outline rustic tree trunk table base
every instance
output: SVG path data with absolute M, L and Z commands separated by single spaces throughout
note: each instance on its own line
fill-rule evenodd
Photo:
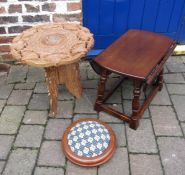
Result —
M 57 67 L 49 67 L 45 68 L 45 75 L 48 88 L 48 93 L 50 100 L 50 107 L 51 113 L 55 116 L 57 112 L 57 108 L 58 92 L 58 85 L 60 84 L 64 84 L 71 94 L 78 98 L 80 98 L 82 94 L 82 88 L 80 80 L 80 78 L 79 63 L 74 63 L 72 64 L 59 66 Z
M 15 59 L 22 63 L 38 67 L 43 67 L 45 70 L 46 79 L 48 87 L 48 94 L 50 98 L 50 109 L 52 114 L 56 116 L 57 110 L 58 84 L 65 84 L 65 85 L 71 94 L 78 98 L 81 97 L 82 89 L 80 81 L 79 62 L 81 58 L 85 56 L 88 51 L 93 47 L 94 41 L 93 36 L 88 29 L 78 24 L 64 23 L 54 23 L 50 24 L 46 24 L 33 27 L 25 31 L 20 35 L 14 38 L 13 42 L 11 46 L 11 53 Z

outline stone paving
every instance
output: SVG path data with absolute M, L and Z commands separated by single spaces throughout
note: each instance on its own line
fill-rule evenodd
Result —
M 7 79 L 5 74 L 0 74 L 0 174 L 5 175 L 109 175 L 185 175 L 185 61 L 185 57 L 178 57 L 171 57 L 166 64 L 164 77 L 165 83 L 163 90 L 159 93 L 145 113 L 137 131 L 132 130 L 128 126 L 118 119 L 114 118 L 107 114 L 103 113 L 98 114 L 93 110 L 93 106 L 96 95 L 96 89 L 99 77 L 93 71 L 87 61 L 81 62 L 81 77 L 84 90 L 82 99 L 76 99 L 68 93 L 63 86 L 59 86 L 58 109 L 58 113 L 57 118 L 51 118 L 48 114 L 49 107 L 48 102 L 47 89 L 44 77 L 44 73 L 42 69 L 30 67 L 25 65 L 13 65 Z M 87 117 L 94 118 L 98 118 L 110 124 L 117 136 L 117 148 L 115 153 L 111 160 L 105 164 L 94 168 L 83 168 L 75 165 L 66 159 L 61 150 L 61 138 L 65 129 L 69 124 L 78 119 Z M 131 107 L 132 88 L 131 82 L 127 81 L 115 93 L 108 102 L 112 106 L 129 114 Z M 118 78 L 114 73 L 110 78 L 108 83 L 107 90 L 111 87 Z M 141 100 L 145 98 L 145 94 L 141 94 Z

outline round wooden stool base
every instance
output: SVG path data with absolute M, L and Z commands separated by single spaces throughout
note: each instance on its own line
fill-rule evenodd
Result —
M 62 141 L 62 148 L 64 153 L 69 160 L 75 164 L 86 167 L 92 167 L 100 165 L 108 161 L 112 156 L 115 150 L 116 146 L 116 137 L 111 127 L 97 119 L 93 119 L 87 118 L 86 119 L 82 119 L 75 122 L 66 129 L 63 136 Z

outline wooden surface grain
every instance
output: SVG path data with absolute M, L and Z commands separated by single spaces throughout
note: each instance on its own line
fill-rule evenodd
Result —
M 103 51 L 100 55 L 95 58 L 94 61 L 103 67 L 107 69 L 120 74 L 134 77 L 142 79 L 146 79 L 146 78 L 152 70 L 161 60 L 167 53 L 169 48 L 175 43 L 173 40 L 167 37 L 157 34 L 149 32 L 137 30 L 129 30 L 128 32 L 123 35 L 115 42 L 109 47 Z

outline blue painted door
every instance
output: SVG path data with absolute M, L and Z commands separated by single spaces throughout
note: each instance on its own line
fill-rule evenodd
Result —
M 181 43 L 185 43 L 185 27 L 184 23 L 185 19 L 184 17 L 185 13 L 185 0 L 83 0 L 83 22 L 84 26 L 88 27 L 94 34 L 95 38 L 95 45 L 94 49 L 103 49 L 110 45 L 111 43 L 130 28 L 135 29 L 141 29 L 149 31 L 157 32 L 171 37 L 175 39 Z

